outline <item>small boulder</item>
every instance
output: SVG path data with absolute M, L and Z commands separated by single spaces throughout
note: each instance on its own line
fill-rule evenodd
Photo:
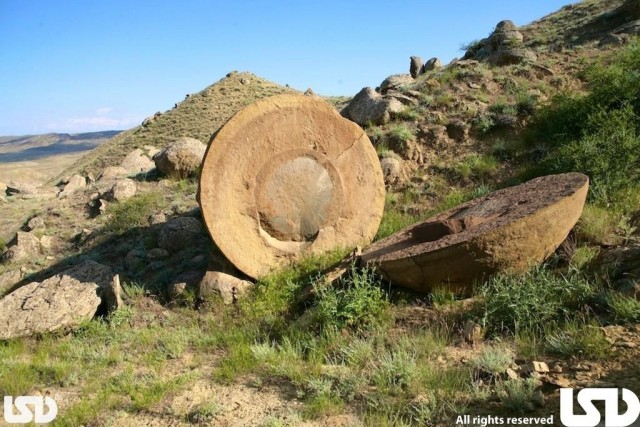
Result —
M 361 90 L 341 112 L 343 116 L 363 126 L 370 124 L 383 124 L 389 121 L 392 116 L 404 110 L 405 106 L 401 102 L 394 98 L 386 98 L 376 92 L 373 89 L 368 87 Z
M 17 195 L 38 195 L 38 190 L 36 186 L 32 184 L 11 181 L 6 184 L 6 189 L 5 191 L 8 196 Z
M 39 239 L 34 234 L 26 232 L 18 231 L 15 240 L 15 244 L 6 251 L 4 255 L 5 260 L 12 262 L 19 262 L 36 256 L 41 253 L 41 247 Z
M 156 213 L 151 215 L 148 217 L 148 221 L 149 225 L 153 225 L 160 224 L 166 222 L 166 216 L 164 213 L 160 212 L 161 213 Z
M 410 74 L 396 74 L 388 77 L 381 83 L 380 88 L 380 93 L 384 95 L 389 91 L 399 91 L 411 87 L 415 84 L 414 79 Z
M 108 181 L 123 177 L 128 175 L 127 171 L 123 168 L 118 166 L 110 166 L 105 168 L 98 178 L 98 181 Z
M 179 217 L 171 220 L 162 227 L 158 235 L 158 246 L 172 252 L 177 252 L 193 245 L 194 241 L 202 234 L 203 230 L 201 222 L 195 218 L 191 217 Z
M 410 73 L 411 77 L 416 78 L 419 74 L 423 66 L 423 59 L 418 56 L 411 56 L 410 59 Z
M 28 221 L 26 227 L 28 231 L 32 231 L 38 229 L 43 229 L 45 228 L 45 224 L 43 218 L 39 216 L 35 216 Z
M 213 271 L 208 271 L 198 285 L 197 296 L 198 300 L 202 301 L 206 301 L 214 297 L 221 297 L 224 303 L 228 305 L 234 303 L 253 287 L 252 283 L 221 272 Z
M 116 182 L 111 188 L 104 196 L 105 199 L 109 201 L 116 201 L 121 202 L 128 199 L 132 197 L 136 194 L 137 189 L 136 185 L 134 181 L 130 179 L 121 179 Z
M 434 58 L 429 59 L 423 66 L 421 70 L 421 74 L 429 71 L 436 70 L 442 68 L 442 64 L 440 60 L 436 57 L 432 57 Z
M 148 157 L 147 157 L 142 149 L 136 149 L 128 154 L 123 160 L 120 164 L 120 167 L 126 171 L 130 175 L 144 174 L 148 173 L 155 168 L 155 163 Z
M 69 178 L 63 189 L 58 195 L 59 198 L 63 198 L 68 196 L 80 190 L 85 188 L 87 184 L 86 178 L 77 174 L 75 174 Z
M 532 50 L 524 48 L 504 47 L 495 52 L 492 56 L 490 62 L 496 65 L 501 66 L 517 64 L 524 62 L 535 62 L 537 59 L 537 55 Z
M 105 289 L 111 285 L 113 274 L 109 268 L 93 261 L 85 262 L 41 282 L 33 282 L 19 288 L 0 300 L 0 339 L 9 339 L 54 331 L 64 328 L 72 328 L 89 319 L 93 318 L 100 306 Z
M 206 149 L 206 145 L 196 139 L 187 137 L 182 137 L 167 146 L 153 157 L 156 166 L 164 175 L 182 178 L 195 175 L 201 165 Z
M 402 184 L 406 179 L 406 174 L 405 174 L 403 161 L 393 156 L 389 156 L 383 158 L 380 162 L 382 168 L 385 184 L 388 187 L 395 185 Z

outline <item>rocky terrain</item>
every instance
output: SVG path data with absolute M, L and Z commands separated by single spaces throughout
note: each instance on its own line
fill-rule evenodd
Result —
M 582 172 L 591 179 L 587 201 L 575 228 L 545 262 L 523 272 L 483 278 L 464 293 L 443 285 L 418 294 L 389 283 L 369 267 L 356 264 L 360 254 L 346 247 L 308 258 L 254 281 L 237 270 L 209 237 L 196 198 L 201 165 L 210 139 L 232 115 L 259 99 L 294 91 L 248 73 L 231 72 L 225 78 L 98 146 L 47 183 L 1 182 L 0 349 L 0 391 L 11 396 L 40 394 L 53 396 L 59 405 L 58 425 L 454 425 L 457 415 L 553 417 L 558 426 L 560 388 L 625 387 L 640 395 L 640 235 L 640 200 L 637 119 L 640 84 L 631 71 L 640 61 L 638 1 L 589 0 L 572 5 L 519 29 L 509 20 L 499 22 L 488 37 L 469 43 L 461 57 L 448 64 L 416 55 L 397 67 L 408 71 L 372 84 L 350 98 L 328 100 L 343 116 L 363 127 L 379 156 L 387 192 L 384 216 L 375 238 L 378 242 L 408 225 L 497 190 L 551 173 Z

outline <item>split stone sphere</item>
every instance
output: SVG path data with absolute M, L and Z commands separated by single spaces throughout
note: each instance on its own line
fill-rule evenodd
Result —
M 410 226 L 378 242 L 366 249 L 362 256 L 363 262 L 376 266 L 381 273 L 394 283 L 421 292 L 429 291 L 434 287 L 445 287 L 466 293 L 471 290 L 474 281 L 500 271 L 521 271 L 544 260 L 553 253 L 564 240 L 581 215 L 588 190 L 588 176 L 578 173 L 568 173 L 537 178 L 520 185 L 500 190 L 460 205 L 419 223 Z
M 356 124 L 344 118 L 330 105 L 318 97 L 298 95 L 279 95 L 258 101 L 237 113 L 212 138 L 204 159 L 199 189 L 199 201 L 206 226 L 216 245 L 237 268 L 249 276 L 257 278 L 304 255 L 320 253 L 337 248 L 349 248 L 370 243 L 377 231 L 384 208 L 385 192 L 382 171 L 376 152 L 364 131 Z

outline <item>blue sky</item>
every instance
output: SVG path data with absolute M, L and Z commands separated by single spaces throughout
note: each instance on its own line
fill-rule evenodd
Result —
M 524 25 L 568 4 L 568 0 L 450 0 L 446 1 L 406 0 L 389 1 L 367 0 L 280 1 L 252 0 L 219 1 L 215 0 L 150 1 L 124 0 L 0 0 L 0 136 L 56 132 L 78 132 L 129 128 L 138 124 L 147 116 L 170 108 L 188 93 L 196 92 L 220 79 L 233 70 L 248 71 L 280 84 L 303 90 L 309 87 L 321 95 L 353 95 L 364 86 L 377 86 L 388 75 L 408 72 L 409 56 L 438 57 L 445 63 L 462 54 L 460 45 L 487 36 L 499 20 L 510 19 L 518 25 Z

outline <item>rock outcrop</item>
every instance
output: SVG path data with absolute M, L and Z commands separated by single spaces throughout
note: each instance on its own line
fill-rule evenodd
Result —
M 120 167 L 125 170 L 127 174 L 131 175 L 144 174 L 151 172 L 155 168 L 155 164 L 145 153 L 142 149 L 136 149 L 128 154 L 123 160 L 120 164 Z
M 195 175 L 201 166 L 206 149 L 206 145 L 196 139 L 187 137 L 182 137 L 165 147 L 153 157 L 155 164 L 159 171 L 168 176 L 182 178 Z
M 102 297 L 112 285 L 113 275 L 109 268 L 93 261 L 85 262 L 41 282 L 33 282 L 17 289 L 0 300 L 0 339 L 8 339 L 55 331 L 60 329 L 74 327 L 91 318 L 95 315 L 102 301 Z
M 61 198 L 67 197 L 72 194 L 83 189 L 87 187 L 87 182 L 86 178 L 78 174 L 75 174 L 70 177 L 60 193 L 58 193 L 58 197 Z
M 392 97 L 384 97 L 371 88 L 368 87 L 361 90 L 341 112 L 342 115 L 360 125 L 365 126 L 371 124 L 382 124 L 386 123 L 396 114 L 404 110 L 405 106 L 398 100 Z
M 15 238 L 15 242 L 4 254 L 4 259 L 10 262 L 18 262 L 26 260 L 30 258 L 32 259 L 40 254 L 41 254 L 41 247 L 40 240 L 32 233 L 28 232 L 18 231 Z
M 487 61 L 492 64 L 500 66 L 515 64 L 523 62 L 533 62 L 537 60 L 537 55 L 531 50 L 526 48 L 523 43 L 523 36 L 512 21 L 507 20 L 499 22 L 494 31 L 489 37 L 482 40 L 468 49 L 462 59 L 465 60 L 472 59 L 482 61 Z
M 417 56 L 411 56 L 410 59 L 410 73 L 411 77 L 416 78 L 419 74 L 421 71 L 424 64 L 422 58 L 421 58 Z

